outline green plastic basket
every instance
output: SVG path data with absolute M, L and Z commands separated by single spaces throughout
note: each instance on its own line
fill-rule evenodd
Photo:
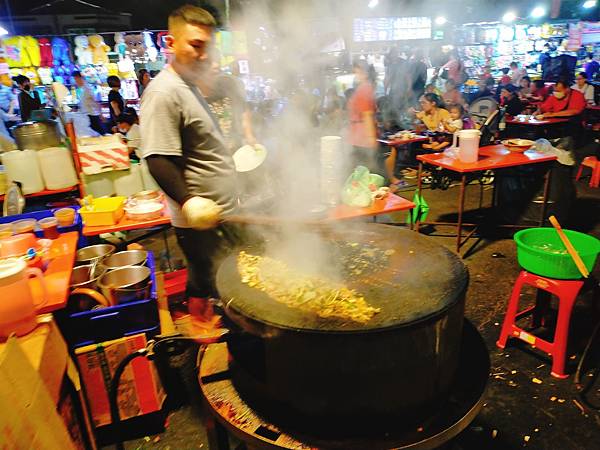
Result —
M 518 231 L 514 237 L 517 247 L 517 256 L 520 266 L 524 269 L 537 275 L 558 279 L 578 279 L 582 276 L 572 258 L 567 251 L 558 234 L 554 228 L 532 228 Z M 590 235 L 574 231 L 564 230 L 565 234 L 578 252 L 586 267 L 591 272 L 595 264 L 597 256 L 600 252 L 600 240 Z

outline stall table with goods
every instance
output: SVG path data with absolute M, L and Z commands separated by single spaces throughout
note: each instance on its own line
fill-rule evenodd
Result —
M 473 162 L 463 162 L 455 155 L 449 155 L 445 153 L 437 153 L 418 156 L 419 164 L 417 182 L 417 195 L 422 196 L 422 174 L 424 165 L 442 168 L 458 174 L 460 178 L 460 185 L 458 205 L 458 219 L 456 223 L 419 221 L 417 216 L 415 230 L 419 231 L 422 224 L 457 226 L 456 251 L 460 252 L 461 247 L 476 233 L 478 224 L 468 223 L 463 223 L 466 186 L 468 182 L 468 175 L 489 170 L 496 170 L 526 165 L 547 163 L 557 160 L 556 156 L 539 153 L 531 150 L 523 151 L 523 147 L 518 147 L 511 151 L 505 144 L 480 147 L 478 158 Z M 539 224 L 543 226 L 547 207 L 551 173 L 549 170 L 545 176 L 543 203 Z M 475 227 L 463 238 L 462 230 L 464 226 Z M 496 196 L 494 191 L 492 202 L 495 207 Z M 482 195 L 480 195 L 479 209 L 482 207 Z M 516 225 L 503 225 L 511 227 L 519 227 Z M 534 143 L 530 142 L 529 146 Z

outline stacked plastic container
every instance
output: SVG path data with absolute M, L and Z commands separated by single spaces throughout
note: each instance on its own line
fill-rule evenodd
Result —
M 342 160 L 342 139 L 338 136 L 323 136 L 321 140 L 320 157 L 321 169 L 320 173 L 322 202 L 328 206 L 336 206 L 339 202 L 341 180 L 343 167 Z
M 24 194 L 33 194 L 45 190 L 58 190 L 78 185 L 78 180 L 70 151 L 63 147 L 51 147 L 39 151 L 29 150 L 16 150 L 4 153 L 2 159 L 6 176 L 6 183 L 10 184 L 13 180 L 22 183 L 22 190 Z

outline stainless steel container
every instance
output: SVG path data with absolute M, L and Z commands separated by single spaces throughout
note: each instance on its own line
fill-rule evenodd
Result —
M 97 289 L 97 280 L 104 274 L 105 270 L 100 267 L 95 267 L 92 265 L 82 265 L 73 268 L 70 280 L 70 288 L 73 290 L 82 288 L 93 289 Z
M 45 148 L 61 146 L 61 137 L 58 129 L 58 125 L 56 121 L 49 120 L 38 122 L 25 122 L 17 125 L 11 128 L 12 133 L 14 137 L 18 148 L 22 150 L 28 149 L 31 150 L 40 150 Z
M 137 266 L 143 266 L 146 264 L 148 253 L 142 250 L 129 250 L 115 253 L 107 257 L 102 261 L 101 266 L 108 270 L 114 270 L 122 267 Z
M 108 301 L 111 305 L 115 305 L 128 302 L 149 298 L 150 294 L 151 280 L 151 271 L 148 267 L 142 266 L 132 266 L 117 269 L 106 273 L 97 281 L 102 294 Z
M 100 244 L 86 247 L 79 249 L 76 254 L 76 265 L 95 265 L 103 259 L 115 252 L 116 248 L 114 245 L 108 244 Z

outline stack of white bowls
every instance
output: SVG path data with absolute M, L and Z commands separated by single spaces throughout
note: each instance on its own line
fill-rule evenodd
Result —
M 320 174 L 322 202 L 331 207 L 336 206 L 339 202 L 343 166 L 342 161 L 343 157 L 342 150 L 342 139 L 338 136 L 323 136 L 321 140 L 320 156 L 321 170 Z

